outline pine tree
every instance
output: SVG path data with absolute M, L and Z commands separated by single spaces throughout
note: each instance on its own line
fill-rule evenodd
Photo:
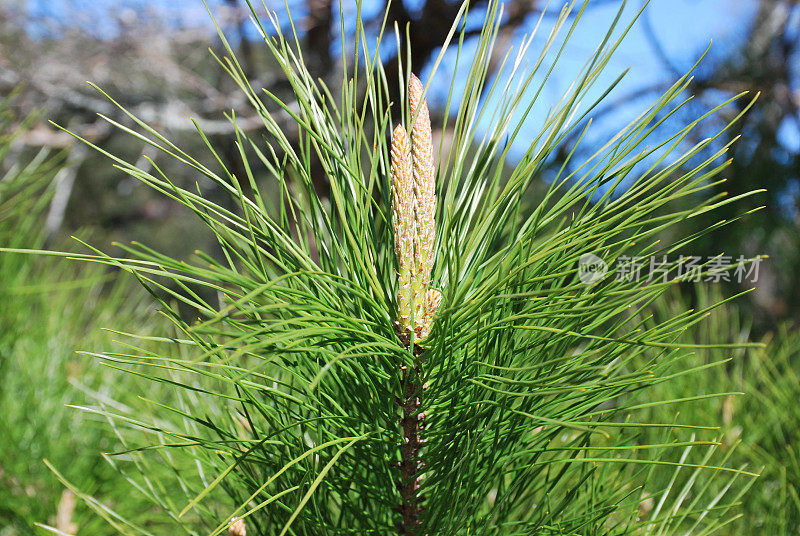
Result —
M 495 76 L 487 75 L 502 6 L 490 4 L 463 77 L 464 93 L 456 96 L 453 82 L 448 103 L 458 103 L 458 113 L 444 120 L 454 142 L 447 153 L 433 145 L 424 84 L 404 66 L 400 102 L 391 103 L 379 51 L 358 19 L 338 98 L 307 73 L 297 35 L 283 35 L 277 16 L 254 22 L 293 92 L 288 99 L 251 87 L 222 33 L 228 56 L 218 58 L 264 121 L 263 139 L 235 128 L 243 175 L 234 175 L 198 127 L 216 166 L 202 163 L 130 113 L 132 126 L 116 125 L 182 163 L 236 201 L 236 208 L 222 206 L 200 191 L 181 188 L 152 161 L 147 171 L 106 152 L 119 169 L 192 210 L 218 239 L 221 254 L 181 261 L 138 244 L 120 245 L 125 255 L 110 256 L 96 249 L 82 258 L 127 270 L 149 289 L 174 327 L 175 334 L 128 333 L 131 352 L 100 357 L 166 387 L 130 414 L 107 405 L 92 409 L 110 419 L 124 444 L 124 457 L 114 462 L 175 528 L 190 534 L 301 534 L 516 535 L 662 534 L 663 527 L 707 535 L 725 524 L 733 498 L 708 494 L 701 475 L 728 473 L 734 481 L 745 472 L 714 463 L 716 442 L 693 434 L 709 423 L 639 422 L 634 419 L 642 404 L 681 404 L 641 399 L 649 386 L 668 380 L 666 372 L 694 349 L 676 340 L 684 328 L 701 320 L 706 311 L 688 311 L 656 323 L 640 319 L 674 281 L 619 279 L 612 270 L 586 283 L 579 272 L 581 256 L 592 253 L 610 267 L 623 257 L 650 257 L 678 252 L 696 237 L 679 235 L 679 222 L 738 200 L 700 196 L 729 164 L 711 138 L 690 146 L 690 133 L 706 118 L 742 94 L 665 136 L 665 120 L 682 107 L 691 75 L 680 78 L 651 106 L 570 173 L 564 165 L 535 204 L 528 195 L 562 141 L 598 104 L 587 103 L 627 28 L 617 19 L 569 90 L 551 110 L 522 155 L 512 162 L 509 152 L 549 76 L 558 69 L 559 45 L 574 32 L 586 6 L 565 6 L 530 69 L 524 66 L 533 35 L 507 54 Z M 452 27 L 447 45 L 462 63 L 468 29 L 466 3 Z M 148 530 L 82 494 L 122 534 L 149 534 Z M 670 487 L 653 492 L 642 487 L 657 471 L 674 471 Z M 311 169 L 317 159 L 331 187 L 327 198 L 316 191 Z M 637 437 L 644 429 L 660 429 L 663 441 L 641 444 Z M 640 519 L 639 503 L 657 500 L 654 518 Z M 290 116 L 297 133 L 284 130 L 277 117 Z M 145 348 L 155 339 L 170 348 L 157 354 Z M 694 472 L 686 487 L 677 487 L 684 468 Z M 657 239 L 668 229 L 678 237 L 666 245 Z M 675 200 L 692 200 L 693 209 L 675 209 Z M 392 107 L 403 120 L 392 129 Z

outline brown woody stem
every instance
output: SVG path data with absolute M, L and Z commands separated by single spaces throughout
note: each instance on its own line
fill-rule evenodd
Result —
M 398 534 L 408 536 L 418 536 L 420 524 L 419 518 L 422 508 L 423 499 L 417 495 L 420 479 L 418 475 L 424 465 L 419 455 L 423 444 L 421 433 L 424 428 L 425 414 L 419 412 L 423 388 L 421 381 L 422 373 L 421 369 L 423 350 L 415 346 L 416 365 L 411 370 L 406 365 L 401 366 L 402 380 L 402 396 L 397 399 L 402 413 L 400 424 L 402 430 L 401 459 L 399 463 L 400 473 L 400 481 L 398 485 L 402 500 L 398 510 L 402 518 L 398 526 Z

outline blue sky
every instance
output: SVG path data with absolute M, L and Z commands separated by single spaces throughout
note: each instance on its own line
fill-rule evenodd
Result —
M 706 58 L 709 62 L 726 56 L 747 31 L 756 7 L 755 1 L 743 0 L 651 0 L 646 13 L 634 25 L 609 63 L 604 75 L 583 101 L 584 106 L 601 97 L 608 85 L 627 69 L 627 74 L 607 99 L 612 102 L 645 86 L 658 85 L 668 87 L 677 77 L 660 61 L 647 36 L 644 17 L 648 17 L 653 29 L 676 70 L 683 75 L 713 42 Z M 564 95 L 604 37 L 619 10 L 619 3 L 600 4 L 586 13 L 569 41 L 554 73 L 547 82 L 544 91 L 523 124 L 520 135 L 510 152 L 512 158 L 521 156 L 528 148 L 527 143 L 540 131 L 550 107 Z M 610 133 L 618 131 L 655 101 L 661 90 L 621 103 L 610 112 L 598 117 L 584 139 L 583 147 L 597 148 L 607 141 Z M 552 19 L 545 19 L 535 37 L 529 53 L 531 61 L 535 60 L 548 37 Z M 624 28 L 636 15 L 643 4 L 631 3 L 624 12 L 619 28 Z M 435 78 L 450 80 L 454 61 L 444 60 Z M 446 99 L 448 88 L 433 84 L 431 98 L 443 105 Z M 715 95 L 699 104 L 702 111 L 714 107 L 727 95 Z M 799 138 L 793 124 L 783 135 L 788 139 Z M 673 133 L 668 128 L 655 132 L 654 138 Z M 535 24 L 535 19 L 525 28 L 521 28 L 519 38 Z M 539 86 L 536 82 L 529 91 L 531 99 Z M 551 9 L 561 4 L 551 3 Z M 429 73 L 423 72 L 423 80 Z
M 671 62 L 681 72 L 686 71 L 713 40 L 707 59 L 724 58 L 747 31 L 757 5 L 756 0 L 651 0 L 645 14 Z M 102 38 L 112 38 L 119 30 L 119 20 L 133 16 L 145 21 L 152 20 L 171 27 L 190 27 L 205 28 L 213 36 L 212 25 L 201 0 L 27 0 L 28 30 L 34 37 L 61 31 L 65 27 L 76 27 Z M 526 119 L 521 138 L 526 139 L 525 132 L 537 132 L 550 105 L 558 100 L 575 77 L 602 38 L 618 10 L 618 3 L 611 3 L 592 8 L 581 22 L 532 114 Z M 638 88 L 660 82 L 670 83 L 676 76 L 664 67 L 647 38 L 644 21 L 640 20 L 625 39 L 606 70 L 606 83 L 628 68 L 629 72 L 611 97 L 624 95 Z M 618 129 L 653 102 L 657 95 L 652 94 L 633 100 L 598 119 L 586 139 L 589 145 Z M 448 83 L 453 75 L 452 57 L 446 57 L 431 87 L 430 100 L 443 106 L 446 96 L 446 84 L 436 84 L 437 80 Z M 793 122 L 781 128 L 780 139 L 788 147 L 800 150 L 800 133 Z M 545 41 L 552 19 L 546 19 L 531 48 L 533 58 L 538 54 L 537 46 Z M 290 0 L 295 20 L 303 18 L 305 2 Z M 634 0 L 628 7 L 623 18 L 628 21 L 643 4 Z M 361 10 L 374 13 L 380 6 L 373 0 L 365 0 Z M 267 0 L 266 6 L 283 13 L 283 0 Z M 348 16 L 355 11 L 355 2 L 344 2 L 343 7 Z M 211 10 L 216 11 L 224 2 L 220 0 L 207 0 Z M 521 144 L 512 148 L 511 156 L 522 154 L 527 147 Z M 600 82 L 588 100 L 600 95 L 606 84 Z M 406 0 L 406 6 L 413 10 L 420 0 Z M 551 11 L 560 8 L 561 2 L 550 2 Z M 701 103 L 708 108 L 718 103 L 710 100 Z M 529 31 L 531 26 L 521 28 L 520 33 Z M 426 79 L 428 73 L 422 72 L 422 79 Z

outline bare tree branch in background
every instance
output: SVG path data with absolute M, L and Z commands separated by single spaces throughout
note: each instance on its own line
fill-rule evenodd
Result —
M 196 126 L 186 118 L 192 117 L 204 132 L 222 147 L 230 140 L 233 126 L 223 115 L 235 111 L 239 128 L 252 131 L 263 128 L 263 123 L 236 86 L 209 55 L 208 46 L 216 44 L 209 28 L 173 28 L 130 9 L 121 9 L 116 13 L 119 30 L 112 38 L 101 39 L 92 35 L 84 28 L 73 28 L 67 23 L 52 27 L 51 35 L 32 37 L 26 30 L 30 15 L 0 5 L 0 92 L 7 94 L 17 87 L 24 88 L 15 103 L 22 118 L 33 112 L 58 124 L 69 125 L 71 131 L 101 146 L 122 142 L 122 138 L 98 113 L 124 124 L 131 124 L 130 119 L 117 107 L 85 81 L 90 80 L 105 90 L 124 107 L 146 122 L 180 140 L 194 138 Z M 45 146 L 60 149 L 72 148 L 70 163 L 60 175 L 47 224 L 48 233 L 55 234 L 67 215 L 67 204 L 73 191 L 81 198 L 91 195 L 79 178 L 92 173 L 86 170 L 101 166 L 97 154 L 86 154 L 73 137 L 42 122 L 27 131 L 16 143 L 29 147 Z M 268 65 L 260 70 L 255 68 L 254 49 L 246 38 L 249 9 L 235 0 L 229 0 L 217 13 L 219 23 L 238 37 L 240 62 L 249 70 L 254 84 L 278 90 L 281 79 L 277 70 Z M 162 213 L 130 206 L 130 217 Z M 226 151 L 232 167 L 239 162 L 237 150 Z M 275 110 L 274 117 L 292 124 L 287 113 Z M 95 163 L 86 166 L 75 159 L 81 154 Z M 51 28 L 50 19 L 40 22 L 43 27 Z M 100 200 L 86 198 L 95 206 Z
M 316 78 L 328 78 L 332 70 L 333 62 L 330 51 L 333 17 L 333 8 L 331 0 L 307 0 L 307 14 L 305 22 L 305 41 L 304 54 L 310 74 Z
M 725 59 L 707 69 L 697 77 L 692 89 L 694 93 L 702 95 L 706 92 L 732 94 L 744 91 L 761 93 L 758 102 L 727 136 L 742 138 L 734 147 L 735 155 L 726 183 L 718 188 L 735 196 L 755 186 L 766 188 L 767 209 L 749 217 L 748 233 L 739 235 L 711 236 L 712 240 L 725 244 L 727 250 L 746 254 L 769 253 L 771 258 L 759 282 L 759 292 L 753 294 L 761 308 L 776 317 L 800 313 L 800 283 L 794 275 L 799 258 L 800 242 L 798 211 L 800 200 L 786 189 L 800 177 L 800 155 L 796 150 L 786 146 L 779 134 L 786 121 L 796 129 L 800 126 L 798 94 L 792 89 L 798 83 L 797 56 L 800 51 L 798 17 L 791 17 L 800 7 L 795 0 L 759 0 L 757 13 L 749 30 Z M 735 218 L 739 209 L 731 204 L 718 217 Z M 783 204 L 794 205 L 794 216 L 781 210 Z M 742 112 L 747 99 L 741 99 L 733 113 Z
M 23 113 L 36 109 L 46 118 L 60 124 L 70 124 L 74 133 L 96 142 L 107 143 L 110 134 L 98 112 L 124 124 L 130 121 L 117 107 L 84 82 L 89 79 L 118 100 L 121 105 L 146 122 L 172 135 L 193 134 L 196 126 L 186 118 L 191 116 L 208 136 L 215 137 L 233 170 L 240 164 L 237 151 L 230 140 L 233 127 L 222 115 L 231 111 L 236 112 L 238 126 L 246 130 L 258 130 L 262 125 L 261 119 L 253 114 L 244 96 L 207 54 L 207 46 L 221 48 L 208 28 L 175 28 L 131 9 L 121 9 L 114 14 L 119 31 L 111 38 L 99 39 L 83 28 L 70 26 L 68 22 L 52 27 L 52 35 L 34 38 L 24 31 L 31 15 L 0 6 L 0 91 L 7 92 L 20 85 L 27 88 L 21 104 Z M 254 46 L 248 40 L 249 6 L 240 0 L 225 0 L 216 13 L 217 21 L 231 36 L 241 63 L 254 87 L 261 87 L 284 97 L 290 89 L 262 47 Z M 460 1 L 425 0 L 418 13 L 413 14 L 398 0 L 391 3 L 389 17 L 403 27 L 408 23 L 413 47 L 412 65 L 418 72 L 443 43 L 460 7 Z M 305 3 L 305 18 L 299 26 L 303 56 L 312 74 L 333 89 L 339 70 L 330 48 L 334 21 L 332 0 L 298 0 Z M 513 0 L 507 4 L 500 37 L 507 40 L 535 7 L 533 0 Z M 27 134 L 25 143 L 63 148 L 72 144 L 71 137 L 43 125 Z M 322 193 L 327 187 L 327 180 L 320 166 L 312 166 L 313 180 Z M 397 91 L 396 64 L 392 61 L 387 67 L 391 91 Z M 471 7 L 477 10 L 484 9 L 488 1 L 480 0 Z M 286 119 L 287 129 L 291 123 L 287 113 L 275 111 L 277 117 Z M 383 16 L 379 14 L 374 22 L 379 23 Z M 49 21 L 37 21 L 46 26 Z
M 420 73 L 434 53 L 443 45 L 460 9 L 460 2 L 452 2 L 444 0 L 427 0 L 415 17 L 405 6 L 402 1 L 389 2 L 389 21 L 397 24 L 400 30 L 400 49 L 405 51 L 409 41 L 412 45 L 410 61 L 412 71 Z M 520 27 L 531 13 L 537 12 L 537 0 L 511 0 L 505 4 L 503 20 L 499 29 L 498 41 L 500 45 L 509 41 L 516 29 Z M 399 94 L 398 67 L 398 58 L 394 57 L 384 65 L 392 102 L 397 102 Z M 496 46 L 489 72 L 490 76 L 496 69 L 499 59 L 504 52 L 504 46 Z M 470 8 L 477 11 L 486 9 L 487 0 L 479 0 L 471 4 Z M 475 32 L 467 31 L 467 37 L 475 36 Z M 392 112 L 398 114 L 399 110 Z
M 62 225 L 77 174 L 81 165 L 84 161 L 88 152 L 87 146 L 83 144 L 75 144 L 69 157 L 65 165 L 59 170 L 54 179 L 54 185 L 55 191 L 53 195 L 45 222 L 45 232 L 48 239 L 52 237 L 58 232 Z

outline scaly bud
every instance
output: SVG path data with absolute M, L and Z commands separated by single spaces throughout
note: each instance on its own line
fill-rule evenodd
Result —
M 441 292 L 436 289 L 429 289 L 426 294 L 421 322 L 417 324 L 417 337 L 424 339 L 429 335 L 432 328 L 434 317 L 441 302 L 442 296 Z
M 246 536 L 246 527 L 244 523 L 243 519 L 234 517 L 232 522 L 228 529 L 228 536 Z
M 413 73 L 409 82 L 409 99 L 412 124 L 411 132 L 413 164 L 414 206 L 415 227 L 414 242 L 415 255 L 414 272 L 414 315 L 418 333 L 422 331 L 420 327 L 422 323 L 425 309 L 425 294 L 429 285 L 434 256 L 436 198 L 435 169 L 433 154 L 431 125 L 428 107 L 423 95 L 423 85 Z
M 398 273 L 399 279 L 397 328 L 403 338 L 408 339 L 413 328 L 412 321 L 413 309 L 414 241 L 414 221 L 413 212 L 414 196 L 412 162 L 412 155 L 407 132 L 402 125 L 398 125 L 393 132 L 391 154 L 392 193 L 393 197 L 392 216 L 395 238 L 395 250 L 398 263 Z
M 417 259 L 424 276 L 430 277 L 434 254 L 436 199 L 435 168 L 433 156 L 431 123 L 427 104 L 423 97 L 423 85 L 417 77 L 412 74 L 409 84 L 409 96 L 411 117 L 413 122 L 411 133 L 412 144 L 415 209 L 415 216 L 418 226 L 417 235 L 420 242 L 417 252 Z M 429 283 L 426 278 L 425 284 Z

